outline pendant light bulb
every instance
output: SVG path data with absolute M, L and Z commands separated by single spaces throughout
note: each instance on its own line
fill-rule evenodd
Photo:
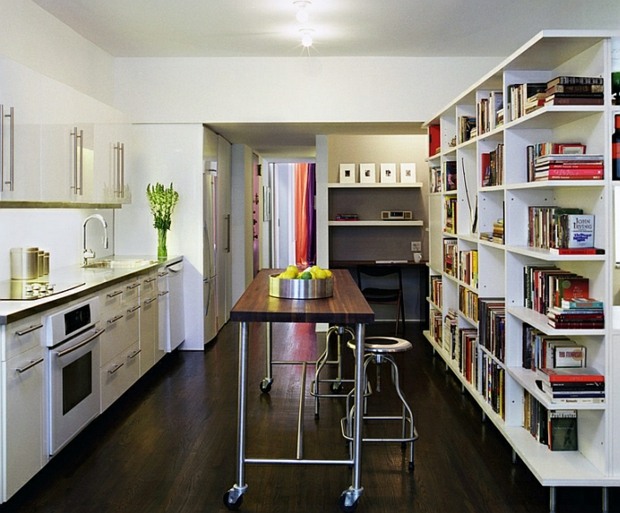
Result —
M 309 29 L 304 29 L 300 31 L 302 35 L 301 42 L 301 43 L 303 47 L 308 48 L 312 46 L 313 42 L 312 31 Z
M 307 47 L 305 48 L 312 46 L 313 42 L 312 37 L 310 34 L 304 34 L 302 38 L 302 46 Z

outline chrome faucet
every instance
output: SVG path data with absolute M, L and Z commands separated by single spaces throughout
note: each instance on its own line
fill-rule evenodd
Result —
M 109 243 L 108 238 L 107 225 L 108 227 L 106 220 L 99 214 L 92 214 L 86 218 L 83 222 L 83 264 L 85 267 L 88 263 L 88 259 L 95 257 L 95 252 L 87 248 L 87 226 L 88 222 L 92 219 L 96 219 L 102 224 L 104 231 L 103 242 L 104 248 L 108 249 Z

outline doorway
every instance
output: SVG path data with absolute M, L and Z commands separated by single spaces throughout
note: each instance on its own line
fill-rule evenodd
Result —
M 315 164 L 307 162 L 289 163 L 269 163 L 269 182 L 271 186 L 272 195 L 271 199 L 273 215 L 270 222 L 272 266 L 276 268 L 284 268 L 291 264 L 301 267 L 307 267 L 316 263 L 316 224 L 315 201 L 316 191 Z

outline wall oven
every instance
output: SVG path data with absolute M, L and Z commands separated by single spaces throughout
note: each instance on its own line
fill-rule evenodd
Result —
M 49 455 L 53 456 L 100 413 L 100 382 L 99 378 L 100 358 L 99 337 L 105 330 L 99 328 L 99 306 L 97 297 L 92 297 L 49 315 L 45 320 L 45 343 L 47 347 L 46 384 L 47 392 L 48 442 Z

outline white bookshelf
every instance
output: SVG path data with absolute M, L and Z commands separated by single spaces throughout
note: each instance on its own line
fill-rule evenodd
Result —
M 614 114 L 620 109 L 611 105 L 611 44 L 620 34 L 609 32 L 579 31 L 543 31 L 530 40 L 425 123 L 426 127 L 439 125 L 441 150 L 427 159 L 429 168 L 443 168 L 445 162 L 455 161 L 457 165 L 457 190 L 429 194 L 429 275 L 440 277 L 442 284 L 442 305 L 428 300 L 431 320 L 437 312 L 444 318 L 450 309 L 458 311 L 458 329 L 478 329 L 478 323 L 459 310 L 459 295 L 466 289 L 477 293 L 480 298 L 505 298 L 506 311 L 504 359 L 500 364 L 504 372 L 504 415 L 498 414 L 481 393 L 480 385 L 468 382 L 444 345 L 425 331 L 426 339 L 505 438 L 516 454 L 543 485 L 551 487 L 551 510 L 555 507 L 555 486 L 594 486 L 603 488 L 605 505 L 607 487 L 620 486 L 620 442 L 614 434 L 620 429 L 620 349 L 616 349 L 612 318 L 614 299 L 620 296 L 620 279 L 615 268 L 613 206 L 610 145 Z M 548 334 L 566 335 L 587 347 L 588 365 L 596 368 L 606 376 L 606 397 L 603 403 L 564 404 L 551 401 L 536 385 L 536 372 L 521 367 L 524 325 L 530 325 Z M 579 76 L 602 76 L 605 80 L 604 105 L 547 105 L 513 120 L 506 111 L 503 123 L 465 141 L 458 140 L 459 117 L 476 115 L 478 102 L 492 91 L 503 91 L 505 109 L 510 84 L 548 81 L 560 75 Z M 529 265 L 550 263 L 590 278 L 590 295 L 605 301 L 605 329 L 554 330 L 548 325 L 546 316 L 524 307 L 524 268 Z M 542 205 L 577 206 L 596 216 L 595 246 L 605 249 L 604 255 L 557 255 L 547 250 L 529 247 L 527 243 L 528 207 Z M 545 141 L 581 142 L 587 146 L 587 153 L 604 154 L 605 176 L 603 180 L 579 180 L 527 182 L 526 146 Z M 578 451 L 553 451 L 536 440 L 524 426 L 524 398 L 526 391 L 549 410 L 577 409 L 578 413 Z M 475 289 L 444 272 L 443 243 L 444 239 L 456 239 L 459 251 L 478 251 L 478 285 Z M 499 145 L 503 145 L 503 182 L 490 186 L 482 186 L 481 156 Z M 443 232 L 446 197 L 456 195 L 456 234 Z M 483 239 L 479 233 L 491 231 L 494 221 L 503 218 L 504 243 Z

